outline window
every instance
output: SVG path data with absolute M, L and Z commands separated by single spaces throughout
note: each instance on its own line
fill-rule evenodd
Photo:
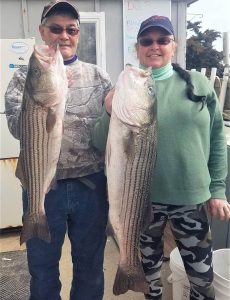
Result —
M 80 12 L 81 19 L 80 30 L 80 38 L 79 42 L 78 51 L 77 51 L 79 59 L 85 62 L 96 64 L 106 70 L 106 63 L 105 40 L 105 16 L 103 12 Z

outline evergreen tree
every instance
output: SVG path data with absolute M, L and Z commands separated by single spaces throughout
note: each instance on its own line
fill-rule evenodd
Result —
M 213 67 L 217 68 L 217 76 L 222 77 L 224 68 L 223 63 L 223 51 L 220 52 L 213 48 L 213 42 L 217 40 L 217 38 L 221 37 L 221 33 L 214 30 L 208 29 L 203 32 L 202 33 L 201 28 L 200 21 L 193 23 L 189 21 L 187 23 L 187 30 L 193 31 L 194 34 L 191 37 L 187 39 L 186 60 L 186 69 L 190 70 L 191 69 L 195 69 L 199 70 L 202 68 L 207 68 L 207 74 L 210 75 L 211 69 Z

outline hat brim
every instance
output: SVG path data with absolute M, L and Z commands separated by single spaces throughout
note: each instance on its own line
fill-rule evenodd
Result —
M 139 32 L 137 38 L 141 37 L 139 36 L 143 34 L 143 32 L 150 28 L 153 28 L 158 27 L 163 29 L 167 31 L 170 35 L 174 35 L 174 33 L 173 32 L 168 30 L 169 29 L 162 25 L 148 25 L 150 26 L 145 26 L 147 27 L 143 28 L 141 32 Z

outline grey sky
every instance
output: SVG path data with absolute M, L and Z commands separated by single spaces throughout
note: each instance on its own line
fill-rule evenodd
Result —
M 211 29 L 222 32 L 230 32 L 230 19 L 229 15 L 230 7 L 230 0 L 199 0 L 192 4 L 188 7 L 187 14 L 188 12 L 187 19 L 193 22 L 200 21 L 202 26 L 202 31 L 206 29 Z M 215 45 L 218 51 L 222 50 L 222 39 L 218 39 Z

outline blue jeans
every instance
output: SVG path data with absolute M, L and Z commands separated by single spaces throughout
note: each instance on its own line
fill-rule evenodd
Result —
M 70 300 L 102 300 L 104 291 L 104 278 L 103 267 L 104 251 L 106 240 L 105 230 L 107 222 L 108 210 L 108 203 L 106 197 L 106 179 L 103 172 L 86 176 L 86 178 L 93 182 L 96 188 L 92 189 L 77 179 L 67 179 L 58 181 L 56 190 L 52 190 L 46 195 L 45 204 L 45 209 L 51 234 L 51 243 L 48 243 L 36 237 L 31 239 L 27 242 L 27 253 L 29 270 L 31 275 L 30 291 L 31 293 L 30 300 L 58 300 L 62 298 L 60 296 L 61 284 L 59 277 L 59 262 L 66 232 L 67 232 L 71 243 L 71 251 L 73 266 L 73 274 L 72 285 L 70 295 Z M 26 210 L 27 204 L 27 195 L 24 191 L 23 196 L 23 209 Z

